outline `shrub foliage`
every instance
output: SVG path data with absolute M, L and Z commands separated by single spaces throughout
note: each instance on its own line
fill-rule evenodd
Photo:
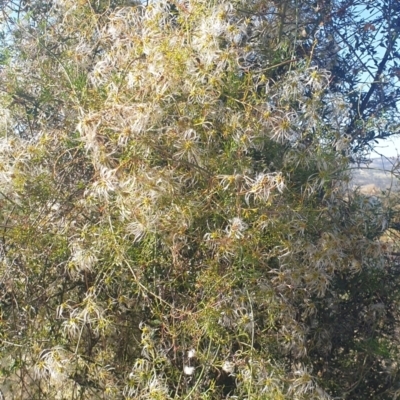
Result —
M 285 34 L 279 12 L 271 13 L 269 2 L 213 1 L 156 1 L 145 4 L 114 4 L 103 1 L 60 0 L 52 2 L 27 2 L 18 22 L 4 36 L 0 94 L 1 310 L 0 329 L 3 387 L 14 398 L 45 399 L 332 399 L 392 399 L 396 394 L 398 273 L 386 257 L 388 245 L 378 241 L 389 219 L 383 204 L 348 190 L 351 140 L 347 135 L 350 105 L 343 94 L 330 88 L 331 73 L 313 63 L 312 53 L 298 58 L 295 30 Z

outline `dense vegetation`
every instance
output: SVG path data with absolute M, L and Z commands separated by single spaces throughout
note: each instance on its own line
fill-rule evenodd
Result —
M 398 394 L 399 273 L 391 254 L 394 244 L 378 240 L 389 226 L 391 214 L 385 202 L 369 199 L 349 189 L 349 162 L 363 154 L 375 138 L 397 133 L 393 85 L 388 87 L 382 78 L 356 93 L 357 74 L 350 80 L 347 69 L 333 70 L 338 61 L 351 65 L 364 58 L 354 52 L 328 52 L 359 3 L 238 1 L 155 1 L 147 3 L 63 0 L 31 2 L 3 2 L 3 38 L 0 103 L 1 301 L 0 341 L 3 387 L 10 398 L 21 399 L 339 399 L 394 399 Z M 381 19 L 362 29 L 360 41 L 367 43 L 378 24 L 389 32 L 388 51 L 371 71 L 396 79 L 394 68 L 398 23 L 393 22 L 396 3 L 381 3 Z M 345 37 L 349 51 L 352 38 Z

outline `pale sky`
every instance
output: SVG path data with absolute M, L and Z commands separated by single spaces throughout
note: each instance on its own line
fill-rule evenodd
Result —
M 379 140 L 379 143 L 375 145 L 375 150 L 377 151 L 372 152 L 371 157 L 371 158 L 375 158 L 380 156 L 381 155 L 385 156 L 386 157 L 398 157 L 400 154 L 400 135 L 394 135 L 394 136 L 383 140 Z

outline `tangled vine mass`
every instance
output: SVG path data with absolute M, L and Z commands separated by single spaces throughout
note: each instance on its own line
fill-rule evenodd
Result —
M 208 0 L 132 2 L 92 0 L 21 1 L 17 15 L 12 2 L 2 2 L 2 40 L 0 82 L 0 252 L 0 305 L 1 389 L 7 399 L 200 399 L 305 399 L 395 399 L 399 394 L 398 329 L 399 274 L 389 254 L 394 243 L 381 238 L 390 225 L 390 210 L 386 200 L 369 198 L 350 188 L 350 164 L 365 137 L 351 135 L 355 116 L 351 98 L 337 86 L 337 75 L 316 59 L 323 49 L 322 26 L 309 38 L 298 21 L 308 18 L 311 8 L 294 6 L 293 2 Z M 375 114 L 377 127 L 387 117 Z

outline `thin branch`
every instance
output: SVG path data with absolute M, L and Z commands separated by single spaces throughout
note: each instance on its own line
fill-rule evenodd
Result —
M 392 51 L 394 42 L 398 39 L 398 33 L 390 35 L 392 36 L 390 40 L 384 56 L 379 65 L 374 77 L 374 80 L 368 92 L 364 98 L 360 106 L 359 110 L 362 117 L 371 97 L 377 88 L 380 83 L 380 77 L 383 72 L 384 71 L 390 55 Z

